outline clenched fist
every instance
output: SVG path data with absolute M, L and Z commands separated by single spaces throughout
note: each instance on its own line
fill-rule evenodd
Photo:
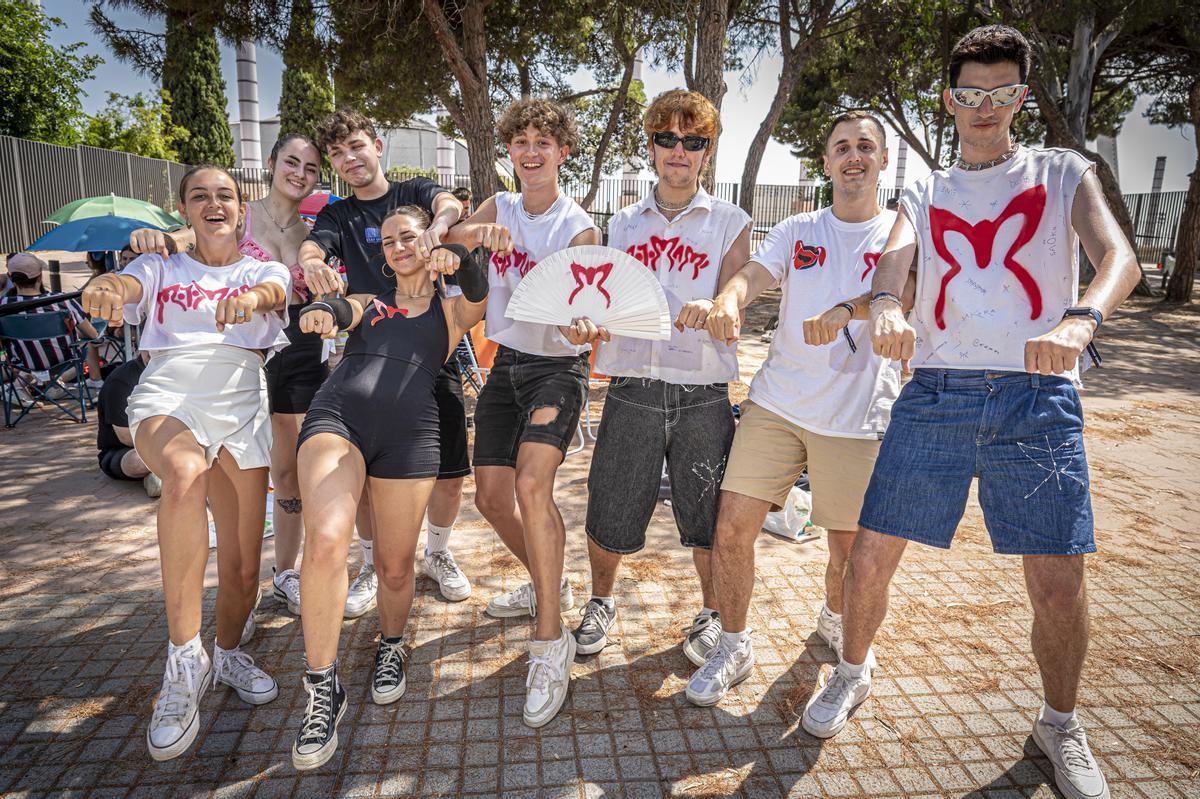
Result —
M 316 333 L 323 339 L 332 339 L 336 337 L 338 330 L 333 314 L 323 309 L 316 309 L 300 314 L 300 330 L 305 333 Z
M 707 317 L 714 306 L 713 300 L 698 299 L 689 302 L 683 306 L 674 322 L 675 328 L 681 332 L 686 328 L 697 330 L 705 329 Z
M 253 291 L 249 291 L 233 297 L 223 299 L 218 302 L 215 314 L 216 328 L 219 332 L 224 330 L 226 325 L 242 324 L 251 321 L 254 311 L 258 308 L 259 296 Z
M 1027 372 L 1045 375 L 1059 375 L 1070 371 L 1076 364 L 1081 353 L 1092 340 L 1096 325 L 1092 318 L 1070 317 L 1060 322 L 1054 329 L 1044 335 L 1029 339 L 1026 343 L 1024 354 L 1024 365 Z
M 95 278 L 85 286 L 82 296 L 82 306 L 91 318 L 103 320 L 115 325 L 123 323 L 123 316 L 124 294 L 121 282 L 115 275 L 102 275 Z
M 741 314 L 736 301 L 733 297 L 722 294 L 717 297 L 705 320 L 705 327 L 715 340 L 721 341 L 727 344 L 732 344 L 738 340 L 740 334 Z
M 898 304 L 881 303 L 882 307 L 878 306 L 871 307 L 871 336 L 874 352 L 884 358 L 892 360 L 900 360 L 905 369 L 915 350 L 915 331 L 908 323 Z
M 803 325 L 803 334 L 805 343 L 814 346 L 820 346 L 833 343 L 836 339 L 840 331 L 847 327 L 852 318 L 850 312 L 840 305 L 832 308 L 817 316 L 804 320 Z

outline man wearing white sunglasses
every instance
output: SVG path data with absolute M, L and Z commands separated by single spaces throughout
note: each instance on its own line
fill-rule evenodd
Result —
M 1071 150 L 1026 148 L 1013 142 L 1010 125 L 1025 98 L 1031 48 L 1018 30 L 991 25 L 970 31 L 951 52 L 950 84 L 943 97 L 962 142 L 957 164 L 909 187 L 872 282 L 871 329 L 874 350 L 885 358 L 910 359 L 915 375 L 897 399 L 864 502 L 844 587 L 842 661 L 804 710 L 803 728 L 820 738 L 836 735 L 871 690 L 870 644 L 887 611 L 888 586 L 909 540 L 948 549 L 964 510 L 971 481 L 979 478 L 979 500 L 995 552 L 1023 557 L 1024 576 L 1033 611 L 1032 648 L 1041 673 L 1045 700 L 1032 737 L 1053 764 L 1057 786 L 1070 799 L 1104 799 L 1110 793 L 1074 709 L 1089 636 L 1084 557 L 1095 549 L 1081 405 L 1076 390 L 1081 352 L 1098 362 L 1091 340 L 1097 326 L 1119 306 L 1141 276 L 1135 255 L 1108 208 L 1091 163 Z M 1080 243 L 1096 268 L 1097 276 L 1079 299 L 1077 251 Z M 917 271 L 917 294 L 910 320 L 901 312 L 899 297 L 911 268 Z M 982 618 L 976 628 L 983 634 L 991 623 Z

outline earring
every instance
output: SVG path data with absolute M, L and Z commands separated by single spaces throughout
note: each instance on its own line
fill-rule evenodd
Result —
M 393 279 L 396 277 L 396 273 L 389 266 L 385 260 L 381 267 L 381 272 L 386 279 Z

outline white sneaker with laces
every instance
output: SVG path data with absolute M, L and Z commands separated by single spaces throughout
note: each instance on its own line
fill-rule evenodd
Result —
M 843 627 L 841 617 L 832 615 L 823 607 L 817 619 L 816 630 L 818 636 L 834 651 L 840 663 L 842 654 Z
M 861 678 L 850 678 L 839 664 L 831 673 L 828 680 L 813 695 L 807 704 L 802 717 L 802 727 L 812 735 L 821 738 L 831 738 L 843 729 L 852 711 L 868 697 L 870 692 L 871 670 L 869 665 Z
M 1108 799 L 1110 795 L 1106 780 L 1091 752 L 1083 726 L 1077 718 L 1072 718 L 1066 725 L 1060 726 L 1038 719 L 1033 728 L 1033 739 L 1053 765 L 1056 785 L 1068 799 Z
M 260 585 L 257 590 L 255 601 L 251 608 L 243 627 L 239 642 L 239 647 L 244 646 L 251 640 L 256 629 L 255 613 L 259 606 L 262 596 L 262 590 Z
M 373 701 L 379 705 L 385 705 L 396 701 L 402 697 L 406 689 L 406 671 L 405 666 L 408 654 L 401 639 L 390 643 L 386 638 L 381 637 L 377 650 L 374 667 L 371 692 Z
M 691 676 L 685 691 L 686 698 L 693 704 L 700 706 L 709 706 L 717 704 L 726 694 L 730 688 L 748 678 L 755 661 L 752 642 L 747 640 L 744 647 L 734 650 L 727 646 L 722 638 L 712 651 L 707 661 Z
M 285 605 L 290 613 L 300 616 L 300 575 L 295 569 L 286 569 L 273 575 L 273 589 L 272 593 L 275 600 Z
M 495 618 L 508 618 L 528 615 L 536 618 L 536 596 L 531 583 L 526 583 L 514 590 L 496 597 L 489 602 L 485 612 Z M 560 612 L 566 612 L 574 607 L 573 593 L 568 578 L 564 577 L 560 589 Z
M 375 605 L 378 588 L 378 577 L 373 565 L 363 563 L 360 567 L 358 574 L 350 584 L 344 612 L 344 617 L 349 619 L 358 618 L 367 612 Z
M 253 705 L 267 704 L 278 696 L 278 687 L 276 681 L 256 666 L 251 656 L 240 649 L 224 650 L 214 645 L 213 672 L 214 689 L 219 683 L 233 688 L 242 700 Z
M 472 588 L 468 578 L 456 562 L 449 549 L 426 554 L 420 562 L 420 571 L 438 583 L 440 593 L 447 601 L 461 601 L 470 596 Z
M 190 747 L 199 729 L 199 704 L 211 681 L 212 662 L 197 639 L 181 648 L 169 643 L 168 655 L 163 679 L 146 736 L 149 753 L 155 761 L 164 761 L 177 757 Z
M 539 728 L 550 722 L 558 712 L 565 701 L 569 687 L 571 669 L 576 652 L 576 639 L 560 624 L 560 637 L 554 641 L 530 640 L 529 671 L 527 679 L 527 693 L 523 715 L 524 722 L 528 727 Z
M 685 655 L 695 666 L 703 666 L 719 644 L 721 638 L 722 628 L 718 611 L 711 613 L 700 613 L 694 619 L 691 627 L 687 629 L 683 649 Z

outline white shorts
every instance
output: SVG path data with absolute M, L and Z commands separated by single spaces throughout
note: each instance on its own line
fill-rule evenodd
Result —
M 210 467 L 221 448 L 227 449 L 241 469 L 269 467 L 272 438 L 265 377 L 262 357 L 255 351 L 227 345 L 210 345 L 202 347 L 156 351 L 128 401 L 129 426 L 136 442 L 137 427 L 142 421 L 155 416 L 170 416 L 182 422 L 205 450 L 207 462 Z

